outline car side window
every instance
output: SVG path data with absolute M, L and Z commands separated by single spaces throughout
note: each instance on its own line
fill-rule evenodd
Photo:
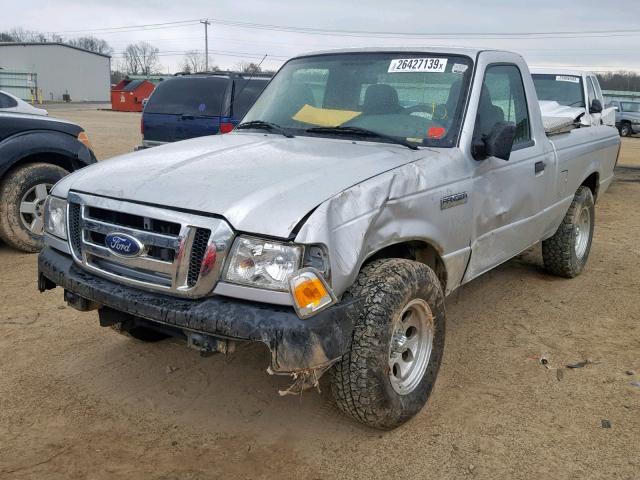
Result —
M 528 107 L 521 73 L 518 67 L 514 65 L 491 65 L 486 70 L 479 103 L 474 136 L 481 137 L 489 134 L 499 122 L 510 122 L 516 124 L 516 134 L 513 147 L 515 149 L 521 148 L 530 143 L 531 139 Z
M 17 102 L 12 98 L 7 95 L 0 93 L 0 108 L 12 108 L 17 106 Z
M 587 80 L 587 86 L 588 102 L 588 106 L 591 106 L 593 100 L 597 98 L 596 96 L 595 89 L 593 85 L 593 83 L 590 77 Z
M 596 98 L 597 98 L 602 102 L 604 103 L 604 100 L 601 88 L 598 79 L 594 76 L 590 76 L 591 80 L 592 80 L 595 91 Z

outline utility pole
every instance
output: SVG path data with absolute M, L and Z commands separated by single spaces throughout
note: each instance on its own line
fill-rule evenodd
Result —
M 205 30 L 205 71 L 209 71 L 208 64 L 208 26 L 210 25 L 210 21 L 207 19 L 204 20 L 201 20 L 200 23 L 204 24 Z

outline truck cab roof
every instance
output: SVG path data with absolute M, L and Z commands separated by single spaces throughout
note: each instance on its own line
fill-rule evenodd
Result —
M 390 47 L 382 47 L 372 46 L 370 47 L 353 47 L 337 49 L 314 51 L 295 57 L 295 58 L 318 55 L 358 53 L 393 52 L 406 52 L 417 53 L 417 52 L 446 54 L 453 55 L 462 55 L 475 58 L 479 52 L 488 51 L 501 51 L 503 50 L 464 47 L 436 46 L 426 46 L 408 47 L 404 46 Z M 512 52 L 505 52 L 506 53 L 514 53 Z

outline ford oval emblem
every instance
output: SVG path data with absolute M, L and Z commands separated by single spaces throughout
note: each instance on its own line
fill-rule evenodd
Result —
M 106 247 L 112 252 L 117 255 L 125 257 L 134 257 L 139 255 L 142 253 L 144 245 L 137 239 L 127 234 L 121 233 L 111 233 L 106 235 L 105 242 Z

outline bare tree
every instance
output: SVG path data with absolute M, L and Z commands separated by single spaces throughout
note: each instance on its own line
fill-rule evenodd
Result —
M 182 67 L 182 71 L 186 73 L 193 73 L 202 72 L 206 70 L 207 63 L 204 54 L 196 50 L 186 51 L 183 61 Z M 219 67 L 214 65 L 210 56 L 208 61 L 209 67 L 209 71 L 218 71 Z
M 8 31 L 0 33 L 0 37 L 2 41 L 13 42 L 62 42 L 62 37 L 53 33 L 43 33 L 35 31 L 27 30 L 21 27 L 17 27 Z
M 598 73 L 597 75 L 602 89 L 629 91 L 640 91 L 640 76 L 638 73 L 630 71 L 621 71 L 617 72 Z
M 111 55 L 113 52 L 113 50 L 109 44 L 105 40 L 90 36 L 80 37 L 66 41 L 67 44 L 88 50 L 94 52 L 102 54 Z
M 253 62 L 247 62 L 243 61 L 238 64 L 238 68 L 241 72 L 246 73 L 259 73 L 262 71 L 260 65 Z
M 158 59 L 159 49 L 146 42 L 140 42 L 136 44 L 131 44 L 127 46 L 123 53 L 123 62 L 122 69 L 128 74 L 136 74 L 148 76 L 159 72 L 161 66 Z

